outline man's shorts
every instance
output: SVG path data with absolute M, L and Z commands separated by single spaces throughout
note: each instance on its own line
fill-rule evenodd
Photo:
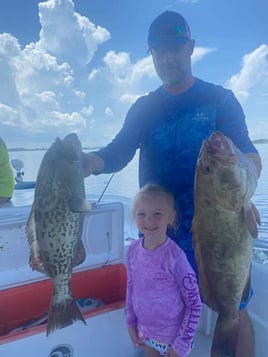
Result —
M 246 300 L 241 302 L 239 308 L 240 311 L 246 309 L 249 302 L 254 294 L 254 291 L 252 287 L 251 287 L 249 291 L 249 294 Z

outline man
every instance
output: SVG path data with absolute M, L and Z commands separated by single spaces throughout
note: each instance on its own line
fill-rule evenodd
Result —
M 194 77 L 191 68 L 191 56 L 194 50 L 195 42 L 191 37 L 189 25 L 181 15 L 175 12 L 165 11 L 154 20 L 149 29 L 148 38 L 148 45 L 153 61 L 155 69 L 163 84 L 156 90 L 138 99 L 132 106 L 127 114 L 123 127 L 111 143 L 97 152 L 84 155 L 85 175 L 119 171 L 131 161 L 137 149 L 140 149 L 139 174 L 140 187 L 149 182 L 153 182 L 164 186 L 173 193 L 176 201 L 178 217 L 178 230 L 167 233 L 185 252 L 192 266 L 196 269 L 192 244 L 191 225 L 194 212 L 193 201 L 194 178 L 196 163 L 202 142 L 215 130 L 219 130 L 232 139 L 236 146 L 253 160 L 260 175 L 261 167 L 261 160 L 256 149 L 249 138 L 244 113 L 239 103 L 231 91 Z M 240 332 L 237 356 L 250 357 L 254 355 L 254 345 L 253 330 L 247 313 L 244 308 L 240 313 Z

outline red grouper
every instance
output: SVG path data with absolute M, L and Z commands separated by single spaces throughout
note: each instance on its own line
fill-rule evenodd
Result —
M 62 141 L 58 137 L 47 151 L 44 156 L 39 169 L 32 208 L 27 224 L 26 231 L 30 247 L 30 254 L 29 263 L 33 270 L 37 270 L 52 279 L 54 289 L 49 311 L 47 326 L 47 335 L 57 329 L 70 325 L 76 320 L 85 321 L 74 299 L 71 288 L 71 279 L 73 267 L 82 263 L 86 256 L 81 237 L 84 217 L 84 213 L 90 211 L 91 206 L 85 199 L 84 177 L 82 163 L 82 153 L 81 144 L 76 134 L 68 134 Z
M 254 163 L 233 144 L 231 140 L 219 132 L 214 132 L 202 145 L 197 163 L 195 178 L 194 197 L 195 213 L 192 226 L 195 253 L 199 275 L 199 285 L 203 301 L 212 309 L 218 313 L 218 317 L 214 333 L 211 353 L 211 357 L 235 356 L 237 345 L 239 304 L 248 296 L 250 287 L 250 270 L 253 251 L 253 238 L 257 238 L 258 231 L 257 226 L 260 222 L 259 214 L 251 199 L 256 189 L 258 176 Z

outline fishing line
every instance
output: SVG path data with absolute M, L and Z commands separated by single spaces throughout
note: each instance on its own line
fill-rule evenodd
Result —
M 97 202 L 98 203 L 99 203 L 104 194 L 108 187 L 115 173 L 113 173 L 106 184 L 106 186 L 105 186 L 103 191 L 100 196 Z

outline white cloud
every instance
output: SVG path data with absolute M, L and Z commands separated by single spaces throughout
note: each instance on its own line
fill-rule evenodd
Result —
M 19 115 L 18 111 L 17 111 L 11 107 L 0 103 L 0 123 L 1 123 L 8 126 L 14 126 L 12 127 L 18 126 L 20 125 L 19 116 Z
M 91 117 L 93 115 L 94 111 L 94 107 L 91 105 L 87 107 L 83 107 L 81 110 L 81 113 L 86 117 Z
M 0 102 L 3 104 L 12 106 L 13 105 L 19 105 L 20 101 L 20 96 L 17 90 L 17 86 L 16 79 L 15 75 L 21 66 L 21 63 L 23 63 L 23 57 L 18 41 L 13 37 L 9 34 L 3 33 L 5 34 L 0 34 L 0 79 L 1 83 L 0 90 Z
M 103 60 L 106 65 L 110 68 L 115 75 L 120 76 L 118 75 L 123 76 L 128 69 L 128 68 L 130 64 L 130 59 L 128 53 L 124 52 L 121 52 L 117 53 L 114 51 L 109 51 L 105 56 Z
M 93 57 L 99 45 L 106 41 L 110 38 L 110 34 L 108 30 L 94 24 L 87 18 L 74 11 L 74 3 L 70 0 L 47 0 L 49 1 L 39 3 L 39 15 L 42 28 L 40 34 L 40 39 L 39 44 L 45 51 L 57 57 L 59 62 L 66 62 L 70 64 L 74 67 L 79 66 L 83 66 L 89 63 Z
M 123 103 L 126 103 L 131 104 L 135 102 L 139 97 L 139 95 L 129 94 L 124 94 L 120 97 L 120 101 Z
M 71 0 L 49 0 L 39 3 L 39 12 L 41 28 L 39 41 L 30 43 L 22 50 L 16 38 L 8 34 L 0 34 L 0 81 L 6 85 L 0 87 L 0 132 L 6 135 L 24 137 L 28 140 L 36 135 L 46 137 L 62 136 L 66 133 L 72 131 L 77 132 L 82 140 L 86 140 L 87 145 L 101 145 L 107 143 L 121 127 L 126 113 L 130 106 L 138 97 L 147 93 L 161 84 L 155 72 L 151 57 L 148 55 L 133 62 L 129 53 L 122 51 L 108 51 L 101 59 L 97 58 L 96 53 L 101 45 L 111 37 L 109 31 L 93 23 L 88 19 L 75 11 L 74 4 Z M 259 49 L 244 57 L 242 71 L 230 80 L 231 85 L 241 93 L 243 89 L 247 96 L 251 88 L 255 87 L 267 73 L 267 46 L 262 45 Z M 203 60 L 205 56 L 217 50 L 209 47 L 196 47 L 192 57 L 192 63 Z M 268 100 L 263 94 L 262 101 Z M 260 67 L 261 74 L 257 73 Z
M 99 70 L 98 69 L 94 69 L 89 73 L 88 78 L 89 81 L 94 79 L 97 75 L 99 72 Z
M 86 125 L 84 118 L 78 113 L 77 112 L 69 113 L 65 113 L 53 111 L 52 113 L 51 111 L 51 116 L 49 120 L 45 119 L 43 121 L 43 125 L 47 125 L 56 127 L 61 126 L 61 127 L 65 126 L 69 127 L 74 128 L 77 126 L 77 128 L 85 127 Z
M 203 47 L 195 47 L 192 57 L 192 64 L 193 64 L 203 59 L 204 56 L 213 52 L 217 51 L 217 48 Z
M 234 75 L 227 81 L 226 86 L 233 90 L 234 93 L 241 103 L 246 116 L 247 123 L 250 130 L 250 136 L 252 139 L 267 138 L 268 128 L 267 112 L 268 104 L 267 90 L 268 86 L 268 45 L 261 45 L 253 51 L 247 54 L 243 57 L 240 71 Z
M 0 101 L 7 106 L 0 107 L 0 120 L 3 124 L 11 126 L 19 125 L 29 133 L 50 132 L 58 136 L 67 130 L 80 131 L 81 135 L 85 132 L 84 128 L 88 126 L 97 134 L 91 136 L 94 140 L 104 137 L 103 132 L 111 138 L 119 128 L 130 105 L 140 96 L 160 85 L 160 81 L 156 75 L 150 54 L 133 63 L 128 52 L 108 51 L 101 62 L 87 74 L 85 65 L 91 60 L 99 45 L 110 37 L 108 31 L 92 24 L 88 19 L 76 13 L 71 0 L 50 0 L 39 4 L 41 28 L 40 41 L 27 45 L 22 51 L 16 39 L 9 35 L 5 35 L 1 42 L 3 56 L 1 64 L 6 77 L 5 83 L 9 83 L 9 89 L 0 94 Z M 201 49 L 197 48 L 193 55 L 193 61 L 201 60 L 205 55 L 213 50 L 208 48 Z M 12 94 L 13 98 L 9 101 L 4 101 L 6 93 Z M 8 111 L 12 112 L 8 121 L 1 118 L 6 117 Z M 116 119 L 112 121 L 106 121 L 111 116 Z M 84 61 L 77 62 L 76 58 L 82 58 Z M 12 98 L 9 94 L 5 98 Z
M 111 38 L 108 30 L 95 25 L 86 18 L 75 12 L 73 2 L 69 0 L 51 0 L 39 3 L 39 12 L 41 27 L 40 38 L 38 42 L 28 44 L 23 50 L 17 40 L 9 34 L 0 34 L 0 79 L 5 85 L 0 87 L 0 125 L 6 133 L 10 127 L 20 127 L 21 133 L 31 135 L 35 132 L 51 133 L 56 136 L 67 130 L 82 131 L 86 125 L 86 119 L 93 115 L 93 105 L 88 100 L 86 92 L 87 88 L 87 79 L 86 66 L 92 59 L 99 45 Z
M 131 75 L 132 82 L 137 82 L 142 80 L 146 77 L 151 78 L 156 78 L 156 75 L 151 56 L 148 56 L 138 61 L 133 65 L 133 69 Z
M 234 91 L 237 97 L 242 101 L 243 101 L 249 97 L 252 89 L 258 87 L 258 91 L 261 95 L 266 94 L 261 91 L 267 91 L 268 79 L 268 45 L 262 45 L 250 53 L 245 55 L 242 61 L 242 67 L 240 72 L 232 76 L 227 82 L 227 86 Z
M 104 112 L 106 116 L 111 117 L 114 115 L 113 110 L 112 112 L 111 108 L 107 107 L 107 109 L 106 107 Z
M 132 64 L 128 53 L 122 52 L 117 53 L 113 51 L 109 51 L 105 57 L 104 60 L 106 67 L 103 72 L 113 87 L 113 96 L 125 103 L 127 97 L 135 99 L 139 96 L 145 94 L 149 88 L 153 88 L 153 81 L 159 82 L 154 69 L 151 56 L 148 56 Z M 127 101 L 129 103 L 130 103 L 129 99 Z

